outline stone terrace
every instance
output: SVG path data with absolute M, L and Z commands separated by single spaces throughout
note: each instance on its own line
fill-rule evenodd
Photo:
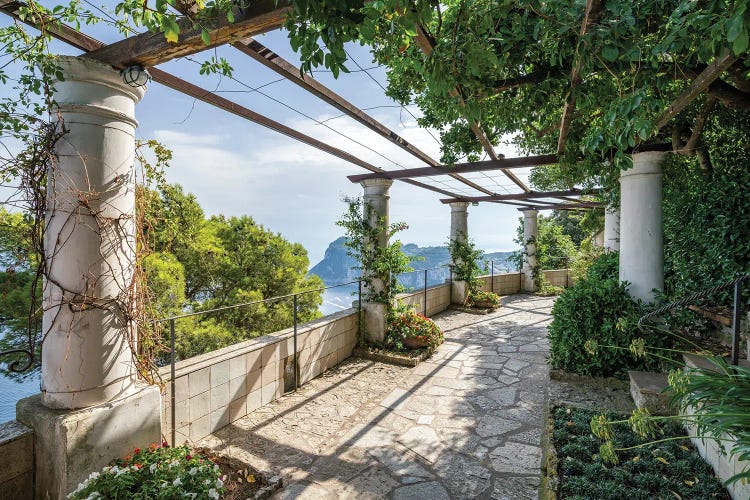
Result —
M 434 318 L 446 333 L 446 342 L 435 356 L 415 368 L 398 367 L 352 358 L 287 396 L 265 406 L 203 440 L 202 444 L 236 455 L 259 468 L 283 472 L 286 485 L 278 497 L 321 499 L 346 498 L 442 499 L 474 497 L 521 500 L 537 498 L 541 457 L 540 441 L 543 409 L 549 386 L 546 331 L 553 299 L 527 295 L 504 297 L 504 306 L 492 315 L 483 316 L 447 311 Z

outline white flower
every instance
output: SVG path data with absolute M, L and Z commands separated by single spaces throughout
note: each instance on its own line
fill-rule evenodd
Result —
M 214 467 L 214 471 L 218 472 L 220 470 L 219 466 L 215 464 Z
M 183 494 L 184 497 L 194 499 L 197 497 L 197 493 L 191 492 L 187 492 Z
M 87 480 L 87 481 L 91 481 L 97 479 L 100 475 L 100 473 L 98 472 L 92 472 Z
M 85 499 L 88 500 L 96 500 L 103 497 L 102 496 L 99 492 L 93 492 Z
M 156 471 L 157 467 L 157 463 L 153 463 L 149 468 L 150 472 L 153 473 Z
M 220 478 L 216 480 L 215 487 L 218 489 L 222 488 L 224 484 L 222 480 Z
M 194 467 L 189 470 L 189 474 L 192 476 L 196 475 L 197 471 L 198 471 L 197 467 Z
M 209 498 L 212 498 L 218 500 L 219 498 L 219 494 L 217 490 L 212 488 L 210 490 L 209 488 L 208 494 Z
M 182 484 L 182 482 L 180 478 L 179 477 L 175 479 L 173 483 L 174 486 L 178 486 Z

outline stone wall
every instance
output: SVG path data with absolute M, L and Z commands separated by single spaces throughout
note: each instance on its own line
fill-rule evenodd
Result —
M 570 276 L 570 270 L 566 269 L 561 269 L 559 270 L 547 270 L 543 271 L 545 279 L 553 286 L 561 287 L 562 288 L 566 288 L 572 284 L 572 279 Z
M 523 273 L 505 273 L 494 275 L 494 279 L 492 276 L 483 276 L 479 278 L 483 283 L 482 289 L 485 291 L 491 291 L 500 295 L 508 295 L 521 292 L 523 280 Z
M 735 456 L 731 458 L 724 452 L 720 450 L 718 442 L 713 439 L 709 439 L 697 438 L 697 428 L 693 425 L 687 425 L 686 429 L 699 453 L 707 463 L 711 465 L 720 481 L 725 481 L 734 475 L 745 470 L 750 470 L 750 461 L 740 460 Z M 739 481 L 725 487 L 734 500 L 745 500 L 750 499 L 750 483 L 744 485 Z M 727 452 L 731 449 L 731 440 L 727 439 L 724 443 Z
M 451 283 L 441 284 L 427 288 L 427 312 L 426 316 L 432 316 L 447 309 L 450 304 L 451 294 Z M 417 312 L 421 314 L 424 312 L 424 290 L 399 295 L 398 298 L 406 305 L 414 306 Z
M 176 363 L 175 380 L 175 404 L 176 442 L 196 441 L 242 417 L 256 409 L 278 398 L 285 392 L 293 389 L 293 331 L 291 328 L 240 343 Z M 300 385 L 317 376 L 350 356 L 357 339 L 358 322 L 356 309 L 348 309 L 306 324 L 298 326 L 298 355 L 300 370 Z M 161 369 L 161 375 L 165 383 L 162 393 L 163 399 L 163 432 L 168 438 L 171 434 L 171 417 L 170 366 Z
M 34 485 L 33 481 L 34 467 L 34 435 L 32 430 L 15 420 L 0 424 L 0 498 L 5 498 L 17 500 L 31 500 L 34 496 Z

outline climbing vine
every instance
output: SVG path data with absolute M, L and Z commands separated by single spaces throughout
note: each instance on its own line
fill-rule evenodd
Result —
M 398 280 L 398 275 L 413 270 L 410 266 L 411 258 L 402 251 L 402 244 L 398 239 L 385 245 L 376 244 L 385 234 L 389 239 L 409 227 L 404 223 L 387 223 L 385 218 L 376 218 L 373 214 L 373 208 L 361 198 L 344 198 L 348 208 L 336 224 L 345 229 L 346 245 L 349 255 L 357 261 L 363 286 L 362 301 L 367 302 L 376 302 L 386 304 L 389 314 L 395 304 L 396 295 L 405 290 Z

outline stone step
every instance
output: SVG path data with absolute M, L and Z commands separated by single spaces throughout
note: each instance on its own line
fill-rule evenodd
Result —
M 684 353 L 683 357 L 686 367 L 691 368 L 695 368 L 709 370 L 716 370 L 716 366 L 711 359 L 707 358 L 707 357 L 691 353 Z M 739 359 L 739 365 L 746 369 L 750 369 L 750 362 L 746 359 Z
M 673 415 L 674 413 L 670 407 L 669 401 L 668 382 L 667 374 L 638 371 L 629 371 L 630 383 L 630 393 L 637 407 L 647 409 L 652 415 Z

